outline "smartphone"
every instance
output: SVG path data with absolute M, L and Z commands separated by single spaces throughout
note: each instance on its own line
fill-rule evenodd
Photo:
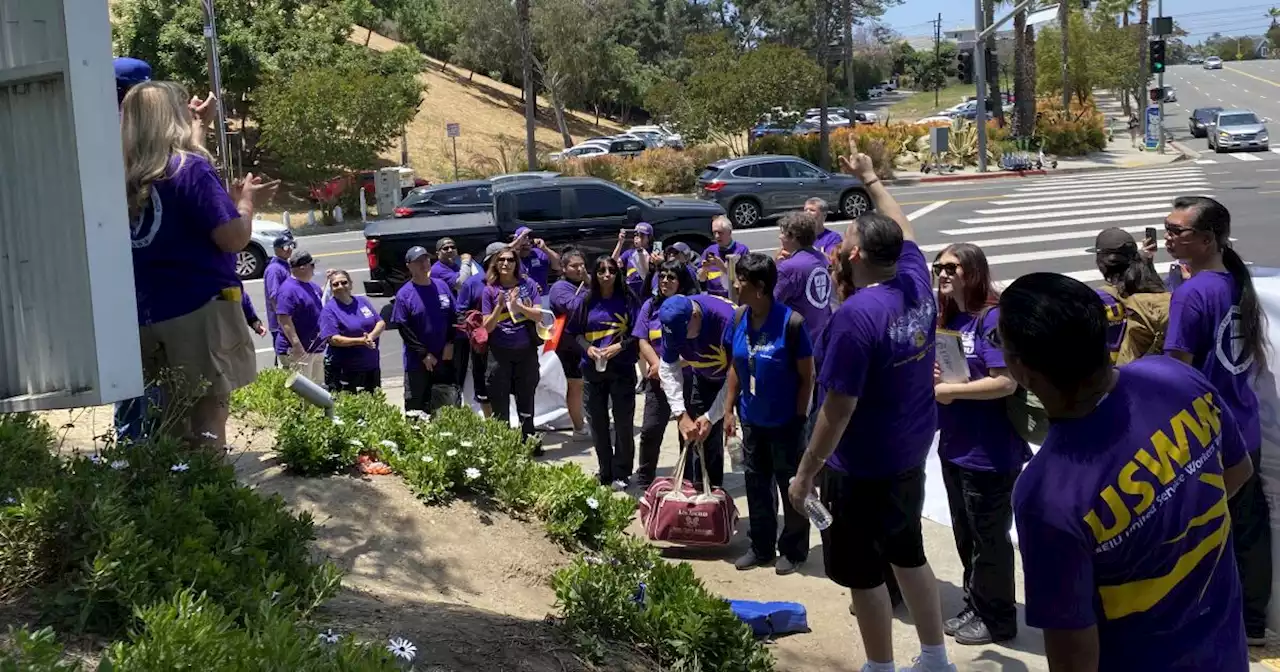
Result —
M 1147 240 L 1157 240 L 1157 231 L 1155 227 L 1147 227 L 1145 230 L 1145 236 Z

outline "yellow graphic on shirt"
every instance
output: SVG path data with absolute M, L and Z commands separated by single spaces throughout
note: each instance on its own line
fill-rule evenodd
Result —
M 616 336 L 625 335 L 629 330 L 627 315 L 615 313 L 613 316 L 614 320 L 602 321 L 603 329 L 587 332 L 586 337 L 587 341 L 594 344 L 606 338 Z
M 694 352 L 694 359 L 685 361 L 691 368 L 699 370 L 710 370 L 717 373 L 728 371 L 730 358 L 729 353 L 725 348 L 719 345 L 710 345 L 706 352 Z
M 1212 555 L 1212 563 L 1200 592 L 1202 597 L 1229 540 L 1230 520 L 1222 471 L 1221 436 L 1221 409 L 1216 405 L 1212 393 L 1206 393 L 1169 418 L 1166 431 L 1162 428 L 1151 435 L 1149 447 L 1138 448 L 1131 460 L 1120 469 L 1114 484 L 1107 485 L 1099 494 L 1106 511 L 1092 510 L 1083 518 L 1095 538 L 1095 553 L 1105 552 L 1121 545 L 1182 488 L 1211 487 L 1217 494 L 1206 510 L 1194 516 L 1180 533 L 1162 543 L 1171 544 L 1183 541 L 1193 532 L 1205 527 L 1213 528 L 1198 543 L 1180 556 L 1166 574 L 1098 588 L 1104 614 L 1109 619 L 1115 619 L 1154 608 Z M 1216 473 L 1203 470 L 1211 465 L 1217 467 Z M 1103 522 L 1104 515 L 1113 522 L 1109 525 Z
M 508 321 L 514 324 L 519 324 L 525 322 L 532 321 L 522 313 L 517 313 L 513 315 L 508 309 L 504 299 L 503 307 L 499 313 L 498 322 Z

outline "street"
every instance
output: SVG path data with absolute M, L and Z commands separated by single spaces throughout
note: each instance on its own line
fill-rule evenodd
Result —
M 1270 151 L 1215 154 L 1209 149 L 1205 138 L 1191 138 L 1187 119 L 1195 108 L 1216 107 L 1254 111 L 1258 117 L 1274 120 L 1280 126 L 1280 60 L 1228 61 L 1221 70 L 1206 70 L 1198 65 L 1181 65 L 1168 68 L 1165 78 L 1166 86 L 1175 86 L 1178 102 L 1165 105 L 1165 128 L 1172 132 L 1175 139 L 1204 154 L 1199 163 L 1203 165 L 1268 162 L 1280 162 L 1280 143 L 1273 143 Z M 1275 132 L 1279 126 L 1267 129 Z
M 1002 286 L 1028 272 L 1043 271 L 1061 272 L 1094 285 L 1101 279 L 1087 250 L 1099 230 L 1113 226 L 1124 228 L 1140 239 L 1146 227 L 1155 227 L 1163 238 L 1162 222 L 1175 195 L 1210 195 L 1224 202 L 1233 214 L 1233 238 L 1246 261 L 1262 266 L 1280 266 L 1280 236 L 1273 233 L 1275 213 L 1280 209 L 1280 161 L 1274 166 L 1229 160 L 1214 165 L 1182 161 L 1164 169 L 1112 170 L 1054 176 L 895 187 L 891 190 L 915 225 L 918 239 L 929 260 L 951 242 L 973 242 L 986 251 L 994 279 Z M 317 283 L 329 267 L 349 270 L 358 289 L 368 273 L 360 232 L 299 236 L 299 249 L 309 251 L 317 260 Z M 754 250 L 773 253 L 778 247 L 776 222 L 768 221 L 763 227 L 735 232 L 735 238 Z M 393 331 L 381 339 L 383 381 L 394 382 L 401 376 L 401 341 Z M 272 346 L 265 337 L 258 340 L 258 367 L 273 366 Z M 265 310 L 261 280 L 246 284 L 256 308 Z M 1163 273 L 1171 260 L 1162 248 L 1156 262 Z M 830 222 L 829 227 L 843 233 L 845 222 Z M 380 309 L 389 299 L 377 296 L 372 301 Z

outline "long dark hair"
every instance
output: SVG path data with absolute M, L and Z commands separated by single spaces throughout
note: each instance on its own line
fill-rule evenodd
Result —
M 596 259 L 589 273 L 589 278 L 586 285 L 587 291 L 583 301 L 579 304 L 578 309 L 579 314 L 574 318 L 585 324 L 591 305 L 597 300 L 603 297 L 603 293 L 597 273 L 603 267 L 610 268 L 614 271 L 612 296 L 622 297 L 626 304 L 628 312 L 634 314 L 638 302 L 636 296 L 626 285 L 618 260 L 609 255 L 600 255 Z
M 1239 306 L 1244 350 L 1250 353 L 1258 366 L 1254 371 L 1261 371 L 1267 368 L 1266 317 L 1262 310 L 1248 267 L 1231 245 L 1230 238 L 1230 215 L 1227 208 L 1212 198 L 1197 196 L 1176 198 L 1173 205 L 1175 211 L 1191 210 L 1194 218 L 1193 229 L 1211 235 L 1225 267 L 1239 288 L 1241 297 Z
M 963 272 L 958 289 L 962 294 L 969 313 L 977 314 L 987 307 L 999 304 L 999 293 L 995 288 L 987 259 L 983 250 L 976 245 L 969 243 L 954 243 L 943 249 L 935 258 L 935 264 L 943 256 L 949 254 L 956 257 Z M 939 292 L 937 296 L 938 314 L 938 326 L 944 326 L 960 312 L 957 302 L 949 297 L 945 297 Z
M 687 264 L 674 260 L 668 260 L 661 263 L 655 273 L 660 274 L 665 272 L 675 274 L 678 279 L 677 295 L 694 295 L 701 291 L 695 278 L 691 275 Z M 653 298 L 653 310 L 657 309 L 666 298 L 659 291 Z
M 1106 282 L 1117 290 L 1122 297 L 1145 293 L 1163 293 L 1168 291 L 1163 281 L 1150 263 L 1141 256 L 1135 244 L 1131 249 L 1127 246 L 1122 250 L 1099 253 L 1096 258 L 1096 263 Z
M 513 272 L 518 284 L 524 281 L 525 275 L 523 264 L 519 255 L 513 246 L 508 245 L 492 256 L 486 272 L 486 284 L 491 285 L 499 285 L 498 258 L 505 254 L 511 254 L 515 259 Z

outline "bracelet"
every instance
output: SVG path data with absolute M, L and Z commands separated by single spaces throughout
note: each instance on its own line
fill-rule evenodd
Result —
M 872 180 L 867 182 L 864 182 L 864 187 L 869 187 L 882 181 L 877 177 Z

